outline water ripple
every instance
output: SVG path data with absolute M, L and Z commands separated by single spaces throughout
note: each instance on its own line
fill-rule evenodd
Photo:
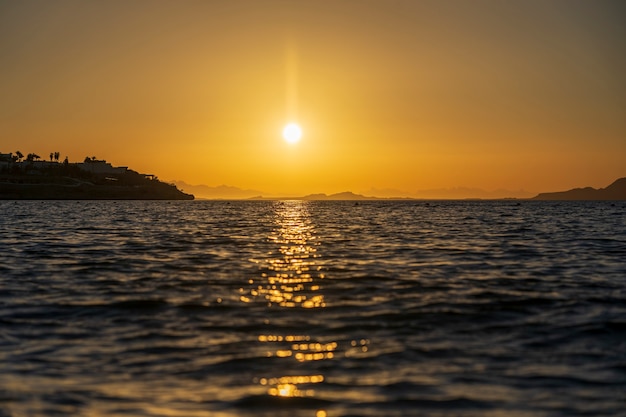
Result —
M 409 201 L 342 202 L 262 201 L 228 202 L 175 202 L 3 201 L 0 226 L 0 416 L 102 415 L 269 416 L 363 416 L 454 415 L 459 416 L 622 415 L 626 372 L 626 205 L 617 202 L 431 202 Z

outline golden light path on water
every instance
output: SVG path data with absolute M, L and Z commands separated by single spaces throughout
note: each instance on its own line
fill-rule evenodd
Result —
M 308 203 L 301 201 L 282 201 L 275 204 L 276 229 L 267 237 L 269 241 L 275 245 L 276 250 L 271 252 L 267 259 L 255 260 L 263 271 L 260 281 L 253 286 L 249 293 L 240 297 L 242 302 L 265 301 L 269 308 L 298 309 L 320 309 L 326 306 L 321 284 L 324 278 L 321 266 L 315 261 L 319 256 L 317 250 L 319 243 L 315 234 L 315 227 L 311 220 L 308 210 Z M 302 363 L 313 361 L 333 360 L 338 343 L 334 341 L 317 342 L 308 334 L 260 334 L 257 341 L 267 346 L 266 356 Z M 260 377 L 257 382 L 267 388 L 267 394 L 279 397 L 311 397 L 315 395 L 315 386 L 325 381 L 325 376 L 317 373 L 302 375 L 281 375 Z M 326 410 L 317 410 L 316 416 L 326 416 Z
M 276 215 L 277 229 L 267 238 L 279 248 L 275 256 L 265 260 L 268 273 L 263 273 L 261 283 L 249 293 L 252 297 L 263 297 L 268 302 L 268 306 L 277 305 L 290 308 L 316 308 L 325 307 L 324 296 L 320 291 L 320 282 L 324 277 L 320 267 L 315 263 L 317 242 L 313 232 L 314 228 L 309 217 L 305 202 L 298 201 L 278 202 L 276 208 Z M 247 296 L 241 296 L 242 301 L 248 301 Z

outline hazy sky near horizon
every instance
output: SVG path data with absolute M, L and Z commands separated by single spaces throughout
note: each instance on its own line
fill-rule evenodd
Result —
M 423 189 L 464 187 L 542 192 L 582 186 L 603 187 L 626 174 L 626 4 L 623 0 L 425 1 L 416 0 L 260 1 L 67 1 L 0 1 L 0 152 L 34 152 L 45 158 L 55 150 L 77 162 L 91 155 L 169 180 L 211 185 L 227 184 L 277 194 L 302 195 L 306 193 L 395 189 L 410 193 Z M 303 140 L 290 145 L 281 138 L 282 127 L 291 120 L 301 124 Z

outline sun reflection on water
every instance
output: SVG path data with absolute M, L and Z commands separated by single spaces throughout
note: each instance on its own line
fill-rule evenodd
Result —
M 250 302 L 254 298 L 260 298 L 265 299 L 269 306 L 276 305 L 282 307 L 319 308 L 325 306 L 324 295 L 320 293 L 320 285 L 318 281 L 324 278 L 321 267 L 316 264 L 318 242 L 314 233 L 314 228 L 307 210 L 306 202 L 298 201 L 278 202 L 276 208 L 276 217 L 277 227 L 267 238 L 277 247 L 277 252 L 273 252 L 271 258 L 260 261 L 254 261 L 265 267 L 267 271 L 261 274 L 261 280 L 258 285 L 250 290 L 248 295 L 241 295 L 241 301 Z
M 283 308 L 320 309 L 326 306 L 322 283 L 324 276 L 321 266 L 317 263 L 319 243 L 308 210 L 308 203 L 301 201 L 282 201 L 275 204 L 275 219 L 277 227 L 267 238 L 275 249 L 270 252 L 267 259 L 254 260 L 263 271 L 258 279 L 250 280 L 251 288 L 240 295 L 241 302 L 263 301 L 267 303 L 268 308 Z M 334 359 L 337 342 L 317 340 L 306 334 L 260 334 L 257 341 L 266 346 L 266 356 L 302 364 Z M 258 383 L 267 388 L 267 395 L 278 397 L 310 397 L 315 395 L 315 387 L 325 381 L 325 376 L 319 373 L 312 372 L 307 374 L 267 376 L 258 379 Z M 319 410 L 317 415 L 326 415 L 325 411 Z
M 258 342 L 272 344 L 271 348 L 268 348 L 267 353 L 268 357 L 286 358 L 300 362 L 316 361 L 333 358 L 335 349 L 337 348 L 337 342 L 321 343 L 311 341 L 311 336 L 301 335 L 259 335 Z M 313 388 L 316 384 L 324 383 L 325 377 L 321 374 L 309 374 L 307 375 L 286 375 L 278 377 L 272 377 L 268 378 L 264 377 L 259 379 L 260 384 L 268 387 L 267 392 L 270 396 L 287 397 L 310 397 L 316 394 Z

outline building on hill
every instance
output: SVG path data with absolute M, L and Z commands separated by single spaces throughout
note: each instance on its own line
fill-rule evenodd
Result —
M 127 173 L 128 167 L 114 167 L 109 163 L 103 160 L 98 160 L 94 161 L 80 163 L 77 163 L 78 167 L 83 170 L 95 174 L 101 174 L 105 175 L 116 174 L 122 174 Z
M 0 151 L 0 171 L 6 171 L 12 167 L 15 163 L 17 161 L 18 157 L 12 153 L 1 153 Z
M 44 171 L 49 168 L 62 165 L 57 161 L 50 161 L 34 159 L 30 159 L 18 162 L 18 157 L 12 153 L 4 153 L 0 152 L 0 170 L 7 170 L 12 167 L 22 172 L 32 171 L 30 172 Z M 86 158 L 84 162 L 72 164 L 83 170 L 92 174 L 103 175 L 118 175 L 128 173 L 128 167 L 124 166 L 119 167 L 115 167 L 104 160 L 98 160 L 94 158 Z M 67 157 L 63 164 L 69 164 Z M 156 177 L 149 174 L 147 177 Z

